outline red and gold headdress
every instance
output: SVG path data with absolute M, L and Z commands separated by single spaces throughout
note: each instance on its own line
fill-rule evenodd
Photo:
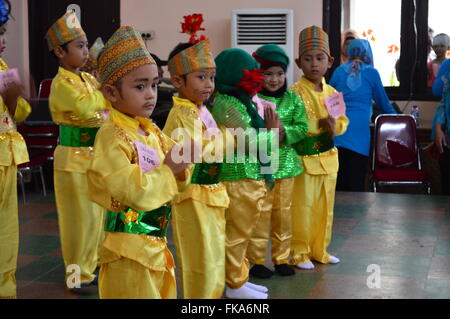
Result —
M 173 75 L 182 75 L 194 72 L 201 69 L 212 68 L 216 68 L 211 49 L 210 40 L 203 35 L 198 37 L 197 32 L 206 30 L 201 27 L 203 20 L 203 14 L 191 14 L 193 15 L 183 16 L 185 22 L 181 23 L 182 27 L 182 33 L 190 34 L 189 43 L 196 44 L 180 52 L 171 58 L 168 62 L 168 66 L 169 72 Z

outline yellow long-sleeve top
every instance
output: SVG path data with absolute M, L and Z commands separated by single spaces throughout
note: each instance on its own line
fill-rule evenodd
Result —
M 130 117 L 112 108 L 108 120 L 104 123 L 96 135 L 93 159 L 87 173 L 89 195 L 91 200 L 110 211 L 118 212 L 129 207 L 139 211 L 150 211 L 170 202 L 178 192 L 177 182 L 170 168 L 163 164 L 165 154 L 174 144 L 173 140 L 166 136 L 151 120 L 139 117 L 135 118 Z M 148 267 L 155 270 L 162 270 L 167 266 L 165 255 L 160 253 L 166 248 L 165 238 L 116 232 L 107 232 L 103 245 L 107 250 L 107 254 L 103 254 L 102 263 L 123 256 L 135 260 Z M 157 151 L 160 165 L 144 174 L 139 165 L 139 154 L 134 141 L 138 141 Z M 146 136 L 139 133 L 139 129 L 143 130 Z
M 104 117 L 103 110 L 108 108 L 108 103 L 101 92 L 98 89 L 100 85 L 96 79 L 88 73 L 82 72 L 78 75 L 63 68 L 59 67 L 58 73 L 52 81 L 51 92 L 49 98 L 49 106 L 53 120 L 56 124 L 73 127 L 99 127 L 104 121 Z M 54 167 L 56 170 L 78 172 L 85 172 L 89 165 L 89 160 L 92 156 L 92 147 L 69 147 L 59 145 L 55 151 Z
M 315 136 L 324 133 L 319 127 L 319 120 L 329 116 L 324 100 L 331 95 L 337 93 L 337 92 L 334 88 L 327 84 L 324 78 L 322 80 L 322 84 L 323 88 L 322 92 L 315 91 L 315 84 L 307 79 L 304 75 L 300 80 L 288 88 L 298 94 L 304 101 L 309 123 L 309 128 L 307 136 Z M 335 146 L 331 150 L 314 155 L 306 156 L 302 156 L 303 165 L 306 173 L 314 175 L 318 175 L 336 173 L 338 170 L 338 152 Z M 346 132 L 349 121 L 345 115 L 343 115 L 336 119 L 335 135 L 340 135 Z
M 16 123 L 24 121 L 31 112 L 31 107 L 26 100 L 21 97 L 18 97 L 15 113 L 12 117 L 2 97 L 0 95 L 0 166 L 18 165 L 29 161 L 29 159 L 26 144 L 22 136 L 17 132 Z M 9 69 L 6 63 L 0 57 L 0 71 L 5 71 Z
M 186 134 L 199 145 L 202 145 L 202 157 L 198 160 L 202 160 L 205 154 L 214 154 L 216 145 L 212 140 L 205 135 L 206 127 L 200 118 L 200 110 L 194 103 L 187 99 L 177 97 L 173 97 L 173 105 L 167 119 L 163 132 L 171 137 L 174 130 L 180 128 L 185 129 Z M 229 201 L 225 186 L 221 183 L 207 185 L 191 184 L 187 184 L 180 194 L 175 197 L 174 203 L 180 202 L 188 198 L 194 199 L 209 205 L 223 207 L 228 207 Z M 222 129 L 221 131 L 223 139 L 221 152 L 226 149 L 226 130 Z M 191 176 L 195 166 L 190 164 L 189 171 L 189 176 Z M 228 137 L 228 141 L 234 141 L 234 137 Z M 175 141 L 180 142 L 181 138 Z M 224 159 L 221 156 L 220 160 Z

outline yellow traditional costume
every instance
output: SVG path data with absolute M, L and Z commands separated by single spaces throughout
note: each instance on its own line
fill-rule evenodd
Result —
M 174 240 L 178 264 L 180 266 L 183 289 L 183 298 L 188 299 L 216 299 L 222 296 L 225 284 L 225 210 L 228 206 L 229 200 L 225 186 L 219 182 L 221 163 L 211 163 L 203 162 L 191 166 L 192 178 L 191 183 L 173 200 L 173 218 Z M 201 119 L 202 112 L 214 121 L 208 110 L 205 106 L 198 106 L 188 99 L 173 97 L 174 103 L 163 130 L 169 137 L 178 128 L 183 128 L 187 135 L 209 152 L 215 144 L 207 137 L 208 121 Z M 216 68 L 210 49 L 209 40 L 204 40 L 176 54 L 168 63 L 171 74 L 180 76 L 206 68 Z
M 107 107 L 107 103 L 102 93 L 98 90 L 99 84 L 92 75 L 81 71 L 79 76 L 59 66 L 58 73 L 52 81 L 51 92 L 49 98 L 49 105 L 53 121 L 60 126 L 59 144 L 55 150 L 54 157 L 54 184 L 63 259 L 66 267 L 73 264 L 79 265 L 81 273 L 81 283 L 91 283 L 95 278 L 95 271 L 98 261 L 98 247 L 103 234 L 104 209 L 89 200 L 87 187 L 86 172 L 92 160 L 95 135 L 104 120 L 104 111 Z M 51 27 L 47 34 L 47 38 L 50 50 L 58 46 L 85 35 L 74 13 L 68 12 Z
M 174 144 L 150 119 L 139 117 L 133 118 L 112 108 L 108 119 L 97 134 L 94 149 L 94 159 L 87 173 L 88 177 L 90 199 L 107 209 L 105 228 L 106 234 L 100 254 L 99 296 L 104 299 L 135 299 L 176 298 L 176 286 L 173 257 L 167 247 L 166 232 L 171 213 L 169 203 L 178 192 L 177 182 L 170 168 L 162 163 L 166 154 Z M 120 27 L 106 43 L 103 53 L 99 56 L 99 68 L 102 84 L 114 84 L 129 72 L 147 64 L 155 64 L 138 32 L 130 27 Z M 144 173 L 142 165 L 142 147 L 154 151 L 152 161 L 159 164 Z M 139 133 L 140 128 L 146 135 Z
M 330 117 L 324 102 L 329 96 L 337 93 L 335 89 L 327 84 L 324 78 L 322 78 L 322 92 L 315 91 L 315 84 L 304 76 L 288 89 L 296 93 L 303 99 L 309 123 L 309 130 L 306 138 L 296 145 L 296 149 L 301 158 L 304 169 L 304 173 L 296 177 L 294 185 L 294 194 L 292 206 L 292 227 L 293 235 L 291 243 L 291 264 L 300 264 L 310 262 L 312 259 L 322 263 L 330 263 L 330 256 L 326 250 L 331 240 L 335 194 L 338 166 L 338 149 L 334 147 L 332 137 L 319 128 L 319 120 Z M 328 37 L 324 31 L 317 27 L 313 26 L 302 31 L 300 35 L 300 57 L 306 51 L 314 49 L 324 50 L 329 56 Z M 349 121 L 346 116 L 342 115 L 336 121 L 334 135 L 340 135 L 345 132 Z
M 16 286 L 15 273 L 17 265 L 17 259 L 19 248 L 19 228 L 18 213 L 17 190 L 17 167 L 18 165 L 29 161 L 27 149 L 24 139 L 17 131 L 15 123 L 24 121 L 31 112 L 31 107 L 22 97 L 18 97 L 15 114 L 11 115 L 2 97 L 0 95 L 0 299 L 5 298 L 16 298 Z M 9 69 L 6 64 L 0 57 L 0 73 Z

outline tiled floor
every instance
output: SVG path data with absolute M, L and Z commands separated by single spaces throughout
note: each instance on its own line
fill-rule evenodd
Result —
M 297 270 L 294 277 L 281 277 L 276 275 L 266 280 L 251 278 L 252 282 L 265 285 L 270 288 L 270 298 L 311 298 L 315 299 L 330 298 L 450 298 L 450 198 L 442 196 L 410 195 L 404 194 L 346 193 L 337 193 L 336 198 L 333 238 L 329 250 L 341 259 L 341 263 L 336 265 L 317 265 L 313 271 Z M 98 295 L 82 296 L 76 295 L 66 290 L 63 283 L 64 277 L 64 267 L 61 256 L 57 219 L 53 193 L 46 197 L 38 196 L 29 196 L 29 203 L 19 205 L 20 229 L 20 253 L 17 272 L 18 298 L 72 299 L 79 298 L 98 298 Z M 380 281 L 372 278 L 378 273 Z M 369 288 L 377 283 L 380 287 Z

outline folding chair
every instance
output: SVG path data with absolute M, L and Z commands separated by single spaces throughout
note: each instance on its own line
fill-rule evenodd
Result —
M 376 192 L 380 186 L 391 185 L 416 185 L 424 187 L 429 195 L 431 191 L 428 179 L 427 172 L 422 169 L 416 134 L 416 124 L 413 116 L 407 114 L 397 115 L 383 115 L 378 116 L 375 121 L 373 150 L 372 167 L 373 176 L 372 181 L 373 190 Z

